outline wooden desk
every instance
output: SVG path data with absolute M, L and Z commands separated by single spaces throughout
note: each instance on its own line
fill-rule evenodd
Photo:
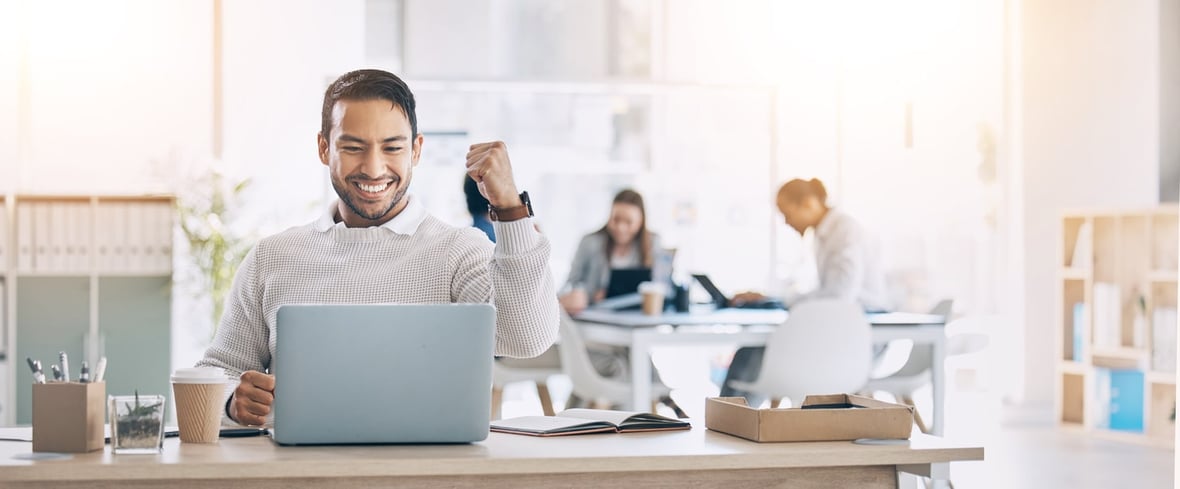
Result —
M 71 460 L 35 462 L 13 458 L 31 452 L 31 442 L 0 442 L 0 487 L 166 487 L 173 489 L 200 487 L 296 488 L 301 487 L 434 487 L 526 488 L 535 487 L 702 487 L 753 488 L 782 487 L 896 487 L 898 469 L 946 480 L 951 461 L 983 460 L 982 447 L 955 446 L 935 437 L 916 435 L 909 446 L 872 446 L 838 442 L 760 444 L 703 428 L 703 421 L 694 421 L 694 430 L 677 432 L 586 435 L 552 438 L 541 438 L 493 433 L 485 442 L 463 445 L 280 447 L 263 437 L 226 439 L 215 445 L 184 445 L 175 438 L 166 439 L 163 453 L 156 455 L 113 455 L 107 450 L 75 455 Z
M 686 313 L 671 313 L 649 316 L 636 311 L 618 311 L 587 309 L 575 317 L 586 340 L 604 344 L 630 347 L 631 360 L 632 410 L 646 410 L 650 404 L 651 392 L 650 354 L 654 346 L 706 344 L 730 344 L 744 346 L 764 346 L 775 326 L 786 321 L 789 312 L 781 310 L 703 308 Z M 875 344 L 900 339 L 910 339 L 916 344 L 931 344 L 931 375 L 933 406 L 931 433 L 937 435 L 943 434 L 945 403 L 945 317 L 937 315 L 895 312 L 866 314 L 872 326 L 872 337 Z

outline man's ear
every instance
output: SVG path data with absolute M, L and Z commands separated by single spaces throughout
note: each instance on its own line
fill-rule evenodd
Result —
M 421 151 L 424 140 L 424 136 L 420 133 L 413 139 L 412 150 L 412 165 L 416 167 L 419 161 Z
M 320 160 L 323 165 L 328 166 L 329 164 L 328 155 L 329 147 L 329 143 L 328 141 L 322 133 L 317 133 L 317 138 L 318 152 Z

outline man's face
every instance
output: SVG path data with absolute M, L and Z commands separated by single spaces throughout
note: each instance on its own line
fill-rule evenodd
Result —
M 332 114 L 332 127 L 327 140 L 322 134 L 318 138 L 320 161 L 328 167 L 333 187 L 344 205 L 339 210 L 342 220 L 350 227 L 381 225 L 403 209 L 407 202 L 404 197 L 411 182 L 413 167 L 417 165 L 423 139 L 420 134 L 414 137 L 408 119 L 401 107 L 387 100 L 376 99 L 372 100 L 341 100 L 335 103 Z

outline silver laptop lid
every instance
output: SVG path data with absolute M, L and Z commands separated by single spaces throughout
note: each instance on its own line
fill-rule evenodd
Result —
M 274 440 L 282 444 L 451 443 L 479 441 L 488 437 L 495 320 L 494 307 L 485 304 L 397 305 L 377 304 L 369 305 L 283 305 L 277 311 L 276 357 L 272 364 L 276 379 L 274 413 Z

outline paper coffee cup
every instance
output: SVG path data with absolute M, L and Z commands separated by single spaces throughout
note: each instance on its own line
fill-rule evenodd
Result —
M 642 313 L 648 315 L 658 315 L 662 313 L 664 304 L 664 300 L 666 293 L 665 287 L 661 283 L 655 282 L 643 282 L 639 284 L 638 289 L 642 299 Z
M 227 380 L 222 370 L 217 368 L 202 367 L 200 368 L 184 368 L 176 370 L 171 378 L 180 437 L 183 443 L 216 443 L 219 437 L 221 417 Z

